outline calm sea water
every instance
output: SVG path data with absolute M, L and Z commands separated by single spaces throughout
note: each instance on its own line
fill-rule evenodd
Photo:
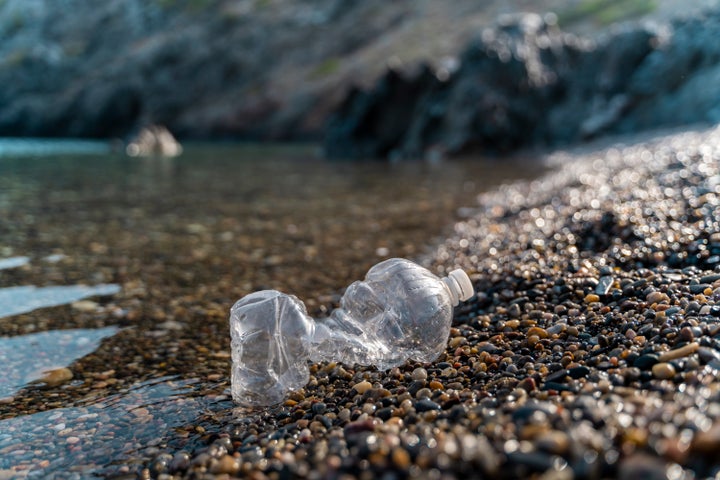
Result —
M 10 371 L 0 383 L 0 476 L 19 472 L 35 478 L 71 471 L 77 475 L 133 473 L 161 451 L 191 450 L 205 438 L 201 433 L 221 429 L 233 406 L 226 396 L 229 368 L 228 309 L 237 298 L 260 288 L 277 288 L 304 298 L 311 312 L 318 315 L 332 306 L 342 288 L 377 262 L 391 256 L 417 257 L 431 250 L 433 244 L 458 218 L 458 208 L 475 206 L 477 193 L 509 181 L 537 176 L 543 169 L 539 162 L 459 160 L 436 163 L 330 162 L 318 158 L 314 146 L 189 145 L 180 158 L 130 158 L 110 152 L 103 143 L 0 140 L 0 277 L 0 295 L 23 291 L 23 302 L 33 307 L 0 313 L 0 359 Z M 77 291 L 92 293 L 95 285 L 111 286 L 99 296 L 82 299 Z M 45 287 L 72 287 L 52 290 L 51 303 Z M 76 295 L 59 298 L 65 290 Z

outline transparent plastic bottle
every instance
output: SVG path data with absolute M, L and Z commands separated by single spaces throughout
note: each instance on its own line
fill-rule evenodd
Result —
M 305 385 L 309 379 L 308 361 L 333 361 L 347 364 L 373 365 L 382 370 L 400 365 L 410 359 L 422 362 L 434 361 L 445 348 L 451 325 L 454 306 L 475 294 L 469 278 L 461 269 L 450 272 L 449 276 L 441 279 L 426 269 L 408 260 L 395 258 L 381 262 L 370 269 L 363 281 L 356 281 L 348 287 L 337 308 L 327 318 L 314 320 L 309 316 L 303 303 L 294 296 L 271 290 L 255 292 L 239 300 L 231 309 L 230 323 L 232 343 L 232 394 L 235 401 L 243 405 L 262 406 L 281 402 L 289 392 Z

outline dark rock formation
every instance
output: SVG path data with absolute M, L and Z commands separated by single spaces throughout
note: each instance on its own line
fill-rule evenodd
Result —
M 443 5 L 409 1 L 360 0 L 113 0 L 89 3 L 81 0 L 0 0 L 0 136 L 44 136 L 125 137 L 145 124 L 163 124 L 180 137 L 276 139 L 320 138 L 328 114 L 338 105 L 354 80 L 370 86 L 382 73 L 389 58 L 396 55 L 407 63 L 455 54 L 468 40 L 487 11 L 500 8 L 505 0 L 461 0 Z M 433 39 L 404 50 L 419 31 Z
M 621 133 L 681 124 L 720 121 L 720 11 L 713 11 L 704 16 L 663 26 L 625 26 L 595 40 L 584 39 L 561 32 L 556 26 L 553 18 L 528 15 L 504 18 L 495 28 L 488 29 L 465 50 L 458 69 L 450 74 L 432 75 L 426 70 L 406 79 L 391 71 L 370 91 L 352 93 L 330 119 L 326 133 L 325 148 L 328 156 L 358 158 L 395 156 L 416 157 L 433 152 L 455 154 L 471 151 L 503 152 L 533 145 L 564 144 L 594 137 L 606 133 Z

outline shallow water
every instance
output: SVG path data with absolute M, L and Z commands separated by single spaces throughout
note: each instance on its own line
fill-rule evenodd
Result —
M 45 287 L 25 286 L 19 286 L 0 288 L 0 318 L 33 311 L 37 309 L 67 304 L 93 296 L 109 296 L 120 292 L 120 286 L 113 284 L 101 284 L 92 286 L 76 285 L 50 286 Z
M 11 337 L 0 337 L 0 362 L 3 366 L 3 375 L 0 379 L 0 399 L 9 397 L 28 384 L 42 380 L 44 373 L 52 370 L 65 367 L 77 359 L 95 351 L 102 340 L 115 334 L 119 330 L 113 326 L 97 329 L 73 329 L 48 331 Z
M 25 265 L 29 263 L 30 259 L 29 257 L 21 256 L 15 256 L 17 257 L 0 258 L 0 270 L 15 268 Z
M 461 207 L 474 207 L 476 194 L 510 180 L 538 176 L 544 168 L 539 162 L 507 161 L 490 163 L 462 160 L 439 163 L 333 163 L 317 159 L 312 146 L 187 146 L 184 156 L 174 159 L 131 159 L 87 148 L 53 154 L 53 146 L 35 146 L 31 155 L 7 154 L 0 145 L 0 196 L 0 262 L 26 257 L 20 264 L 0 271 L 0 294 L 20 287 L 30 300 L 40 301 L 44 287 L 119 285 L 119 291 L 95 291 L 92 299 L 69 305 L 68 295 L 54 307 L 11 311 L 0 322 L 0 337 L 17 340 L 6 352 L 10 364 L 49 348 L 22 340 L 41 332 L 62 332 L 95 337 L 92 351 L 65 345 L 76 354 L 55 363 L 72 371 L 72 379 L 55 386 L 31 383 L 24 377 L 0 403 L 0 473 L 29 472 L 37 478 L 61 472 L 77 476 L 134 473 L 159 452 L 191 448 L 222 428 L 234 413 L 226 394 L 230 362 L 227 313 L 234 300 L 256 289 L 275 288 L 300 296 L 316 316 L 330 308 L 345 285 L 363 275 L 371 265 L 389 256 L 419 257 L 453 224 Z

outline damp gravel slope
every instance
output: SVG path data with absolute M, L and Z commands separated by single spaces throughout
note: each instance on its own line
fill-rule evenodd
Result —
M 664 135 L 651 140 L 595 150 L 550 156 L 559 169 L 538 181 L 508 185 L 480 197 L 477 212 L 455 226 L 455 232 L 427 262 L 437 271 L 461 266 L 469 272 L 480 293 L 458 311 L 446 352 L 433 364 L 410 364 L 384 372 L 332 364 L 313 365 L 310 384 L 279 407 L 254 411 L 228 407 L 215 411 L 204 445 L 189 452 L 166 451 L 139 473 L 164 478 L 220 478 L 227 474 L 260 478 L 308 477 L 313 478 L 408 478 L 523 478 L 542 473 L 544 478 L 697 478 L 720 473 L 714 453 L 720 450 L 720 304 L 720 129 Z

